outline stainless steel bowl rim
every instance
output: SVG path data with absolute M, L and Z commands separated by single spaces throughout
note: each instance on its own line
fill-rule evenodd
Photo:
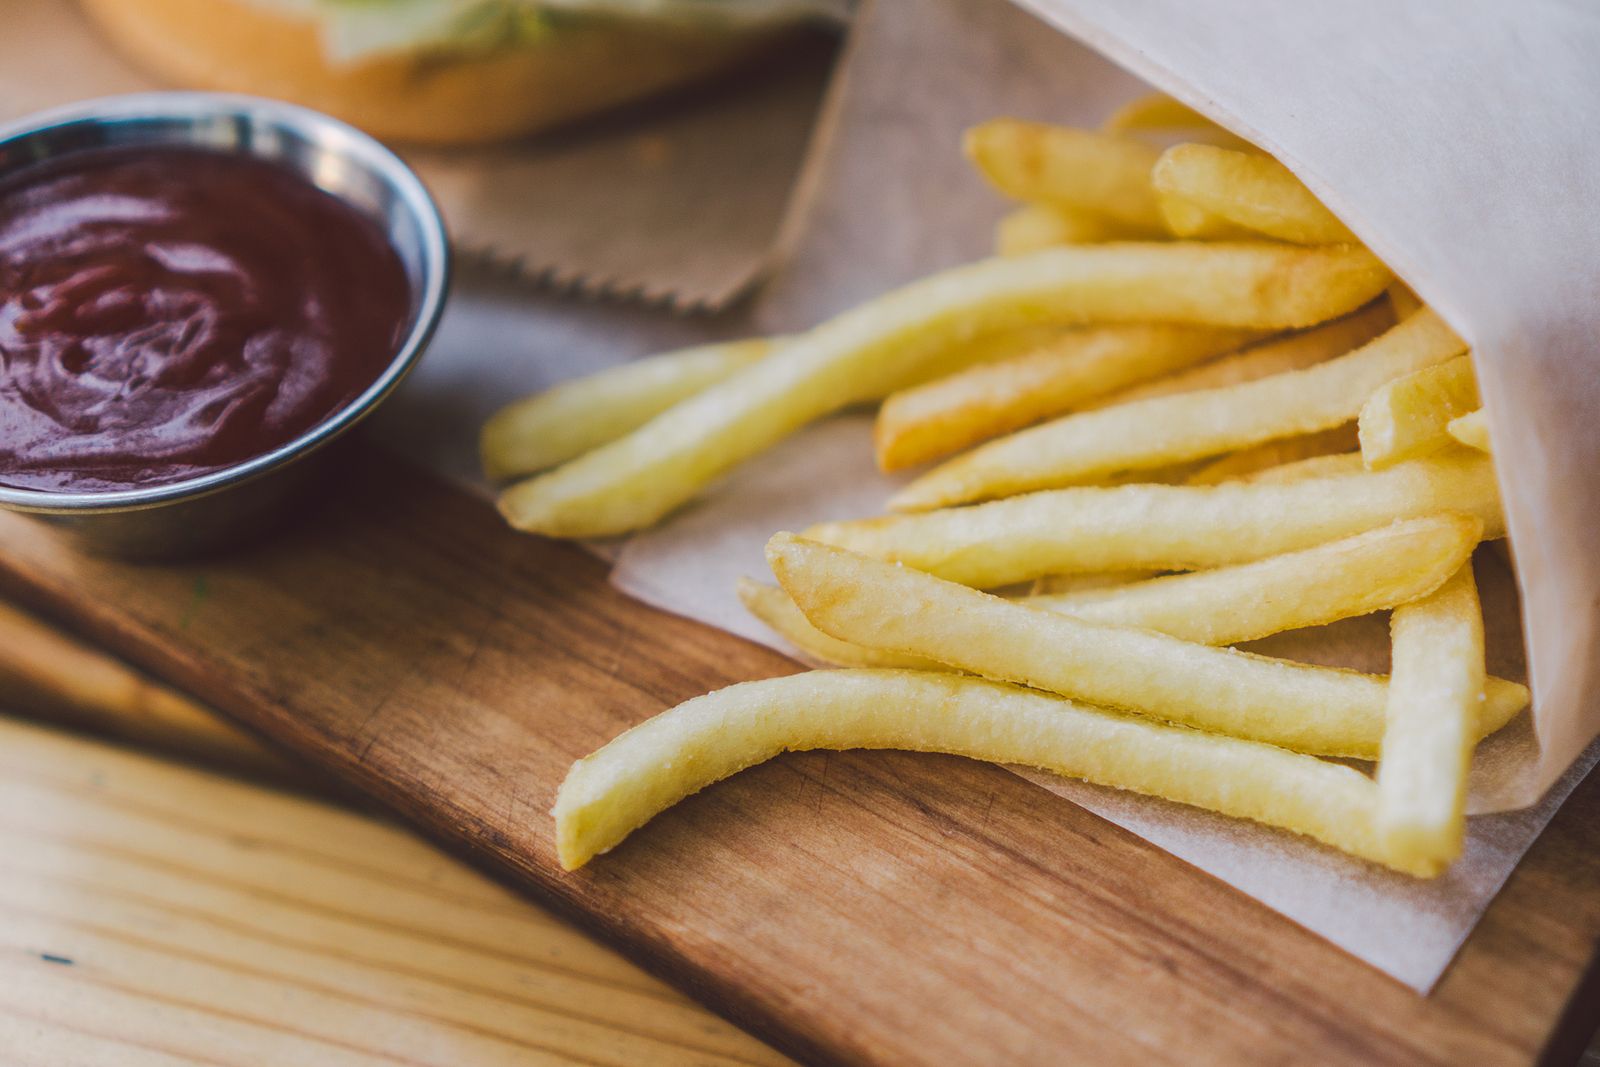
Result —
M 430 341 L 443 311 L 451 268 L 445 224 L 428 190 L 406 163 L 370 135 L 320 112 L 281 101 L 241 94 L 189 91 L 161 91 L 97 98 L 37 113 L 0 127 L 0 146 L 57 129 L 87 123 L 137 122 L 164 119 L 261 118 L 285 127 L 370 168 L 393 189 L 417 224 L 422 240 L 422 279 L 415 314 L 402 346 L 378 378 L 359 395 L 315 427 L 271 451 L 217 471 L 161 485 L 97 492 L 61 492 L 0 486 L 0 506 L 33 513 L 91 513 L 99 511 L 132 511 L 208 495 L 253 479 L 321 448 L 367 416 L 409 373 Z

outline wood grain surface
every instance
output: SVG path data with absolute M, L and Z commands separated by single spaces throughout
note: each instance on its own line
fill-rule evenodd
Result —
M 7 1066 L 92 1064 L 122 1067 L 406 1064 L 430 1067 L 564 1064 L 778 1067 L 787 1060 L 535 906 L 389 823 L 306 799 L 0 717 L 0 1058 Z
M 214 561 L 158 568 L 79 558 L 48 532 L 12 516 L 1 522 L 0 584 L 206 701 L 371 791 L 435 835 L 519 877 L 534 893 L 740 1023 L 808 1061 L 846 1063 L 1144 1063 L 1183 1050 L 1187 1062 L 1527 1063 L 1575 1058 L 1595 1023 L 1594 953 L 1600 938 L 1600 780 L 1581 786 L 1508 884 L 1435 994 L 1423 999 L 1237 892 L 1009 772 L 947 757 L 882 754 L 796 754 L 745 773 L 688 801 L 576 876 L 556 870 L 547 809 L 567 764 L 627 726 L 682 698 L 728 682 L 795 669 L 775 653 L 630 602 L 605 585 L 603 566 L 578 550 L 509 533 L 487 506 L 371 453 L 347 471 L 342 498 L 274 545 Z
M 7 711 L 118 739 L 242 775 L 303 788 L 309 785 L 301 769 L 279 753 L 262 745 L 256 738 L 179 692 L 144 675 L 109 654 L 85 644 L 9 604 L 0 604 L 0 687 Z

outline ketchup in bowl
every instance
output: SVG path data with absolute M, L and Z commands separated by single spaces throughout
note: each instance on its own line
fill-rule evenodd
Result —
M 404 267 L 378 225 L 276 163 L 180 146 L 102 150 L 29 169 L 0 186 L 0 485 L 50 491 L 101 491 L 167 484 L 228 467 L 287 444 L 342 409 L 378 379 L 395 355 L 408 329 L 410 296 Z

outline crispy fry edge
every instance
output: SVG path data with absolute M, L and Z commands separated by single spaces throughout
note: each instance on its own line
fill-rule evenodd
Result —
M 663 810 L 717 781 L 789 750 L 887 748 L 958 755 L 999 763 L 1024 764 L 1058 774 L 1202 807 L 1301 833 L 1377 863 L 1390 862 L 1375 836 L 1376 790 L 1371 780 L 1354 769 L 1264 745 L 1150 722 L 1016 687 L 960 675 L 909 671 L 842 670 L 813 672 L 732 686 L 685 702 L 634 727 L 571 767 L 553 807 L 559 861 L 569 872 L 616 845 Z

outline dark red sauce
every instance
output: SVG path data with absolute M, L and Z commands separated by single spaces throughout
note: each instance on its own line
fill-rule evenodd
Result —
M 391 361 L 407 328 L 409 292 L 401 263 L 378 226 L 294 173 L 268 162 L 215 152 L 177 148 L 109 150 L 33 169 L 0 186 L 0 484 L 65 492 L 166 484 L 235 464 L 279 447 L 327 419 L 373 383 Z

